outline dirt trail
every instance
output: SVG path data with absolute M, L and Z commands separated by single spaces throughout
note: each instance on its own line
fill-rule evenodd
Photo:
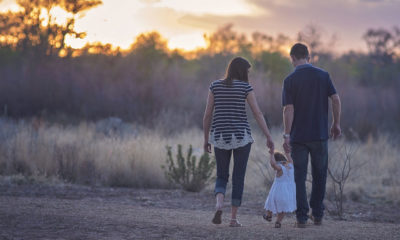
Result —
M 281 229 L 274 229 L 273 224 L 263 221 L 252 201 L 240 213 L 240 220 L 245 226 L 241 228 L 231 228 L 227 226 L 228 214 L 223 214 L 223 224 L 216 226 L 210 223 L 212 215 L 212 202 L 208 194 L 185 193 L 181 191 L 120 189 L 102 188 L 91 188 L 71 186 L 58 187 L 34 186 L 0 186 L 0 239 L 386 239 L 400 239 L 400 224 L 353 221 L 338 221 L 327 218 L 322 226 L 309 225 L 306 229 L 293 229 L 294 219 L 291 215 L 285 220 Z

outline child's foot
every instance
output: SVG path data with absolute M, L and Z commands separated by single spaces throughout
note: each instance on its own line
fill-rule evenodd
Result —
M 272 220 L 272 216 L 268 214 L 263 214 L 263 219 L 269 222 L 273 221 Z
M 275 224 L 275 228 L 281 228 L 281 223 L 280 222 L 276 222 Z
M 230 227 L 242 227 L 242 224 L 238 222 L 239 221 L 235 219 L 231 219 L 229 226 Z

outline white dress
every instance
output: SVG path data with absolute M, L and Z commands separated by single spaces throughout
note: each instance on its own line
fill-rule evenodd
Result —
M 275 176 L 275 178 L 265 203 L 265 209 L 270 211 L 274 214 L 284 212 L 292 212 L 296 210 L 296 189 L 294 179 L 294 169 L 293 164 L 289 163 L 288 165 L 290 169 L 286 168 L 285 166 L 281 165 L 283 173 L 280 177 Z

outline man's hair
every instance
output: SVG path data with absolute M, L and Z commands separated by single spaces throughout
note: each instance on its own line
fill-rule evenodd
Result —
M 283 153 L 279 152 L 275 152 L 274 155 L 275 160 L 276 162 L 280 162 L 282 163 L 287 161 L 287 160 Z
M 297 59 L 304 59 L 308 57 L 309 56 L 309 52 L 307 46 L 301 43 L 297 43 L 293 45 L 290 52 L 290 55 L 295 57 Z

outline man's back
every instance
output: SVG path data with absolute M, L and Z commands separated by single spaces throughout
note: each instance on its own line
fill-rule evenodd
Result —
M 282 100 L 283 106 L 293 104 L 294 108 L 294 116 L 291 131 L 291 142 L 307 142 L 324 140 L 328 139 L 328 97 L 336 93 L 336 92 L 329 75 L 327 72 L 315 67 L 310 64 L 302 64 L 304 65 L 297 66 L 294 72 L 289 75 L 284 81 Z

